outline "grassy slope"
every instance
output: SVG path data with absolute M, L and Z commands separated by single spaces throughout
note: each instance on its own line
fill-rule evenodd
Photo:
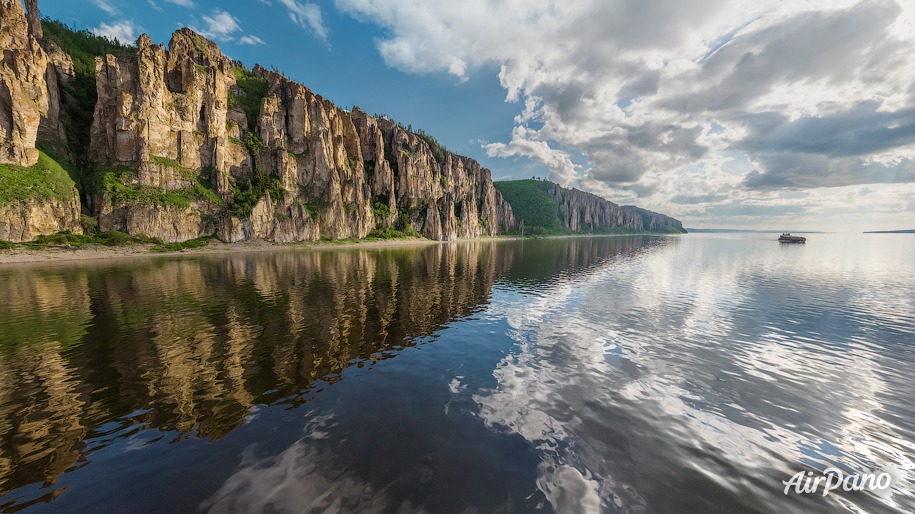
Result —
M 32 167 L 24 167 L 8 164 L 0 164 L 0 204 L 8 204 L 23 200 L 47 200 L 64 199 L 72 197 L 76 192 L 75 184 L 66 169 L 58 162 L 44 152 L 39 152 L 38 162 Z
M 559 221 L 558 206 L 548 192 L 549 182 L 530 179 L 493 182 L 497 189 L 511 206 L 517 221 L 524 220 L 525 228 L 525 234 L 538 235 L 555 235 L 572 233 L 568 229 L 564 228 Z M 650 225 L 651 212 L 634 206 L 624 207 L 632 210 L 642 217 L 645 226 Z M 594 233 L 633 233 L 622 227 L 605 228 L 595 229 Z
M 521 180 L 503 181 L 493 182 L 496 188 L 511 206 L 516 219 L 519 223 L 523 220 L 526 234 L 554 234 L 569 233 L 561 226 L 558 216 L 558 205 L 547 192 L 548 182 L 526 179 Z

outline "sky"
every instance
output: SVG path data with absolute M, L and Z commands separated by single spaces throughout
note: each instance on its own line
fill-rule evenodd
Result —
M 355 106 L 425 130 L 452 151 L 478 159 L 498 179 L 541 177 L 594 193 L 621 204 L 633 204 L 675 216 L 688 227 L 846 231 L 915 229 L 915 58 L 915 2 L 904 0 L 746 0 L 423 0 L 251 0 L 228 2 L 205 0 L 39 0 L 41 13 L 81 29 L 131 42 L 143 32 L 165 45 L 176 28 L 187 25 L 218 43 L 229 57 L 277 69 L 346 109 Z

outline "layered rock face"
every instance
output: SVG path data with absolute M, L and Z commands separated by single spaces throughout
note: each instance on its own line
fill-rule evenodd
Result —
M 548 183 L 546 191 L 557 203 L 559 220 L 563 227 L 574 232 L 601 232 L 616 229 L 621 229 L 628 232 L 686 233 L 680 221 L 665 215 L 630 206 L 620 206 L 596 195 L 575 189 L 564 188 L 555 183 Z
M 175 242 L 213 233 L 225 241 L 259 238 L 281 242 L 366 236 L 376 228 L 393 227 L 441 240 L 492 235 L 514 223 L 511 210 L 493 186 L 490 172 L 473 160 L 442 151 L 434 154 L 427 141 L 385 119 L 376 119 L 357 109 L 346 112 L 307 88 L 259 66 L 250 72 L 223 55 L 215 44 L 186 28 L 175 32 L 167 50 L 141 35 L 136 56 L 97 59 L 98 100 L 91 134 L 90 159 L 98 166 L 131 171 L 124 176 L 128 187 L 191 192 L 188 204 L 155 210 L 144 198 L 124 201 L 111 194 L 103 195 L 98 212 L 101 229 L 124 229 Z M 207 187 L 214 195 L 192 193 Z
M 9 163 L 24 166 L 35 165 L 39 156 L 35 147 L 41 118 L 47 115 L 49 107 L 49 95 L 46 77 L 49 66 L 49 60 L 37 37 L 32 31 L 20 0 L 0 0 L 0 48 L 2 52 L 0 63 L 0 163 Z
M 360 139 L 360 149 L 372 196 L 383 200 L 391 213 L 400 213 L 412 227 L 432 239 L 449 239 L 497 234 L 500 227 L 510 228 L 515 224 L 511 209 L 494 187 L 489 170 L 482 168 L 477 161 L 445 151 L 436 152 L 419 136 L 403 129 L 386 118 L 376 119 L 355 108 L 351 115 Z M 386 217 L 381 223 L 391 224 L 396 220 Z
M 80 205 L 78 192 L 74 184 L 66 178 L 69 185 L 56 187 L 54 195 L 36 195 L 33 191 L 37 185 L 61 180 L 55 174 L 62 174 L 62 170 L 49 170 L 47 166 L 38 166 L 40 153 L 36 147 L 38 136 L 43 133 L 47 141 L 62 142 L 64 136 L 60 118 L 60 98 L 55 64 L 62 60 L 49 56 L 42 40 L 40 20 L 35 0 L 28 0 L 29 11 L 27 16 L 20 0 L 0 0 L 0 135 L 0 188 L 4 188 L 5 198 L 0 204 L 0 240 L 19 242 L 65 230 L 80 233 Z M 23 188 L 23 182 L 31 185 Z
M 15 242 L 30 241 L 41 235 L 49 235 L 68 230 L 75 233 L 81 233 L 81 228 L 79 223 L 80 205 L 78 195 L 74 186 L 72 195 L 68 197 L 37 200 L 24 200 L 7 204 L 0 204 L 0 240 Z
M 642 226 L 644 231 L 652 232 L 671 233 L 686 233 L 687 231 L 683 228 L 682 223 L 678 220 L 669 216 L 644 209 L 634 206 L 628 205 L 621 208 L 636 214 L 642 218 Z
M 394 236 L 393 230 L 444 241 L 492 235 L 517 229 L 516 214 L 492 182 L 491 173 L 474 160 L 448 152 L 425 133 L 408 130 L 385 117 L 372 117 L 357 108 L 346 111 L 281 74 L 256 66 L 252 71 L 223 55 L 218 46 L 190 29 L 177 30 L 166 48 L 141 35 L 136 49 L 96 58 L 94 110 L 91 72 L 82 58 L 73 59 L 50 39 L 69 44 L 52 25 L 45 40 L 36 0 L 26 0 L 27 13 L 20 0 L 0 0 L 2 60 L 0 64 L 0 165 L 4 174 L 27 172 L 40 181 L 45 157 L 36 147 L 39 140 L 54 162 L 79 171 L 83 204 L 75 187 L 37 199 L 25 188 L 0 204 L 0 239 L 19 241 L 58 231 L 80 232 L 80 208 L 96 217 L 100 230 L 120 230 L 176 242 L 211 235 L 229 242 L 256 238 L 282 242 L 364 237 L 375 231 Z M 576 232 L 613 230 L 671 232 L 683 231 L 677 220 L 635 208 L 622 207 L 587 193 L 551 186 L 548 195 L 556 201 L 561 227 Z M 95 41 L 98 52 L 113 51 L 111 46 Z M 539 192 L 535 203 L 550 200 Z

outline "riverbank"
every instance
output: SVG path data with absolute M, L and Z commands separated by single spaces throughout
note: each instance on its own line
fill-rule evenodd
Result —
M 226 243 L 213 239 L 204 246 L 164 252 L 158 249 L 159 245 L 136 243 L 123 246 L 107 246 L 99 244 L 87 244 L 77 248 L 57 248 L 53 247 L 37 248 L 21 247 L 0 250 L 0 264 L 37 263 L 51 263 L 145 257 L 212 255 L 223 254 L 299 250 L 364 249 L 379 249 L 424 246 L 451 243 L 447 241 L 441 241 L 422 238 L 406 238 L 381 240 L 375 239 L 298 242 L 294 243 L 277 243 L 261 240 L 253 240 L 231 243 Z M 524 236 L 512 235 L 488 236 L 472 239 L 461 239 L 456 242 L 479 241 L 504 241 L 526 239 L 561 239 L 572 238 L 633 236 L 644 235 L 665 236 L 671 234 L 560 234 L 547 236 Z
M 152 251 L 156 245 L 148 244 L 135 244 L 124 246 L 85 245 L 79 248 L 17 248 L 0 251 L 0 264 L 29 263 L 55 263 L 60 262 L 147 257 L 209 255 L 237 253 L 263 252 L 300 249 L 317 250 L 356 248 L 391 248 L 421 246 L 443 243 L 439 241 L 417 238 L 409 239 L 325 241 L 305 242 L 284 244 L 260 240 L 255 240 L 232 243 L 224 243 L 217 240 L 210 241 L 206 246 L 170 252 Z

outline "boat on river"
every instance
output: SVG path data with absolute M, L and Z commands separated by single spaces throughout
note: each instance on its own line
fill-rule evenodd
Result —
M 805 237 L 793 235 L 789 233 L 782 233 L 778 240 L 781 243 L 805 243 L 806 239 Z

